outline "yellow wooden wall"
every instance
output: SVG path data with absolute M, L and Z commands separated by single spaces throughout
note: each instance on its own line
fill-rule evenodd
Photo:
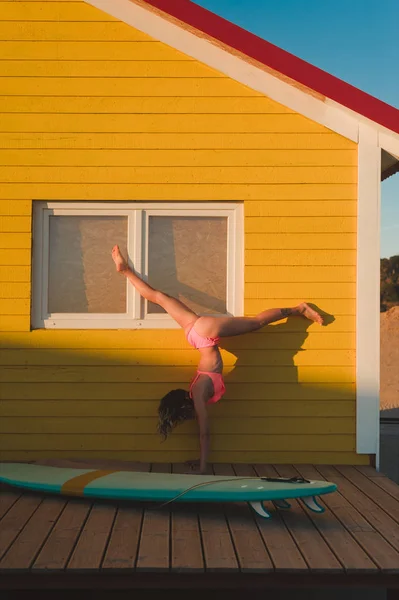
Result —
M 82 2 L 63 1 L 0 1 L 0 91 L 1 355 L 0 449 L 2 460 L 32 460 L 48 457 L 86 457 L 155 461 L 182 460 L 197 456 L 198 444 L 194 422 L 179 428 L 163 446 L 155 432 L 158 399 L 172 387 L 185 387 L 194 373 L 197 356 L 179 331 L 30 331 L 31 213 L 33 200 L 243 201 L 245 205 L 245 314 L 252 315 L 269 306 L 286 307 L 308 299 L 336 317 L 334 323 L 323 329 L 313 324 L 306 332 L 303 320 L 284 322 L 252 335 L 227 341 L 225 351 L 227 395 L 211 412 L 212 460 L 243 462 L 367 463 L 368 457 L 355 455 L 355 286 L 357 145 Z

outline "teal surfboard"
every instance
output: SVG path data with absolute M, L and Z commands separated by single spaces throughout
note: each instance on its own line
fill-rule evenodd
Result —
M 290 479 L 282 478 L 200 475 L 167 474 L 113 470 L 83 469 L 47 466 L 18 463 L 0 463 L 0 481 L 16 487 L 47 493 L 92 498 L 150 501 L 164 504 L 174 502 L 248 502 L 257 513 L 264 517 L 270 517 L 263 503 L 271 500 L 277 508 L 289 508 L 288 498 L 298 498 L 313 512 L 324 512 L 324 508 L 317 502 L 317 496 L 333 492 L 337 489 L 336 484 L 325 481 L 309 481 L 299 477 Z

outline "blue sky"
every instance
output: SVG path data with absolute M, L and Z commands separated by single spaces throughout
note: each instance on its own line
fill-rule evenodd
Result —
M 196 3 L 212 11 L 284 49 L 399 109 L 399 79 L 395 59 L 399 54 L 399 17 L 397 0 L 386 0 L 379 2 L 371 0 L 195 0 Z M 399 254 L 399 173 L 382 183 L 381 238 L 381 258 Z

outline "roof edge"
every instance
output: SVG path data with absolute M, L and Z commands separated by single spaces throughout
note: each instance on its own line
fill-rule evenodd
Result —
M 142 0 L 142 5 L 155 8 L 179 21 L 184 25 L 188 25 L 222 43 L 312 90 L 365 117 L 389 130 L 399 134 L 399 109 L 392 106 L 286 51 L 269 42 L 189 0 Z

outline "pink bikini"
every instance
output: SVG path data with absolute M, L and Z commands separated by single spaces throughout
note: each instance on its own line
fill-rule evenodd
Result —
M 192 397 L 192 388 L 196 382 L 200 375 L 204 374 L 211 378 L 214 388 L 214 395 L 208 400 L 207 404 L 213 404 L 219 401 L 225 392 L 225 387 L 222 374 L 217 372 L 210 372 L 197 370 L 196 374 L 190 384 L 190 397 Z M 187 341 L 196 349 L 216 346 L 220 339 L 219 337 L 215 338 L 205 337 L 200 336 L 194 329 L 194 322 L 186 333 Z

